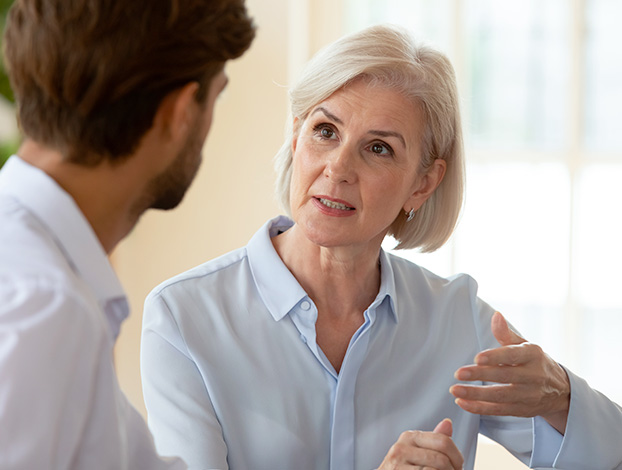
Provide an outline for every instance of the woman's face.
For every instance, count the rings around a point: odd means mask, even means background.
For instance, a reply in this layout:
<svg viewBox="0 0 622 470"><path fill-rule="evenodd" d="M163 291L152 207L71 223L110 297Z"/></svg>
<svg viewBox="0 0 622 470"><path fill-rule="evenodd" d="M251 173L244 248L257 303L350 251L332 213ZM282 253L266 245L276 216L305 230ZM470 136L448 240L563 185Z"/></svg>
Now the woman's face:
<svg viewBox="0 0 622 470"><path fill-rule="evenodd" d="M295 137L292 144L293 160L290 200L293 219L309 240L321 246L330 247L357 245L380 245L390 226L401 211L419 208L436 187L444 173L444 161L433 165L432 169L424 174L419 170L421 157L420 153L423 124L422 112L412 102L393 90L379 86L371 86L363 80L358 80L341 89L313 108L304 122L295 121ZM436 182L435 175L441 177Z"/></svg>

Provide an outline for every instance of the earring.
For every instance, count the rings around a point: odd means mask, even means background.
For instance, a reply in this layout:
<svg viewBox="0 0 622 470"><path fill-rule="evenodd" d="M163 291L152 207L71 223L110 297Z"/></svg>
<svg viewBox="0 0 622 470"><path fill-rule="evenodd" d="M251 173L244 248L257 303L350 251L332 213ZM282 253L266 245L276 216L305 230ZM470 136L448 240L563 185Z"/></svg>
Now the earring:
<svg viewBox="0 0 622 470"><path fill-rule="evenodd" d="M415 216L415 212L414 208L410 208L412 209L408 212L405 211L405 212L406 218L407 216L406 222L410 222Z"/></svg>

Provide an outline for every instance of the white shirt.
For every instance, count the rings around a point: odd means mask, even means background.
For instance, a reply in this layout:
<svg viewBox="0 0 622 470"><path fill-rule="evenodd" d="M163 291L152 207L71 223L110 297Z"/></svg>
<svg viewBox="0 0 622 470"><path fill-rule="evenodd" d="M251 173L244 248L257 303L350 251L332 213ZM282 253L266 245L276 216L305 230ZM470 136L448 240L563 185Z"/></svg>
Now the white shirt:
<svg viewBox="0 0 622 470"><path fill-rule="evenodd" d="M459 409L449 391L455 370L471 362L478 351L499 346L489 329L493 309L477 298L477 284L465 274L445 280L406 260L381 252L381 285L377 297L364 314L365 322L353 337L338 375L315 341L316 307L275 251L269 238L293 225L289 219L281 217L268 222L245 247L179 275L155 288L146 301L141 356L144 394L156 446L162 453L182 455L192 469L355 470L376 468L402 431L412 429L430 431L445 417L453 419L455 441L465 458L465 469L473 469L478 432L494 438L531 467L574 469L613 469L622 462L622 413L619 407L589 388L582 380L570 373L572 396L568 428L564 438L542 419L480 417Z"/></svg>
<svg viewBox="0 0 622 470"><path fill-rule="evenodd" d="M144 421L119 389L112 361L113 347L121 323L128 314L128 304L124 293L93 230L71 197L43 172L16 157L11 157L0 172L0 469L71 469L150 470L187 468L178 458L165 463L157 457L151 436Z"/></svg>

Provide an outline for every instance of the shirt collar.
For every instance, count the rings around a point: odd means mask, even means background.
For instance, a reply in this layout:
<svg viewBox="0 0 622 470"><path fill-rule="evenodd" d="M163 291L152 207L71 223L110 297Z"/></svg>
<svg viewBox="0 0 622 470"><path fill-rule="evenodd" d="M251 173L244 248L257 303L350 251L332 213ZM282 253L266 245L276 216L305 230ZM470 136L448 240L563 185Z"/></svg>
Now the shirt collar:
<svg viewBox="0 0 622 470"><path fill-rule="evenodd" d="M395 275L391 261L391 256L388 254L381 248L380 253L381 281L379 292L375 300L370 307L375 307L380 305L388 297L388 309L392 314L395 321L398 322L398 301L396 291Z"/></svg>
<svg viewBox="0 0 622 470"><path fill-rule="evenodd" d="M279 216L270 220L252 237L247 246L247 253L252 274L262 299L275 320L280 320L284 317L302 300L308 297L305 291L282 261L271 242L271 238L293 226L294 222L286 216ZM397 322L396 286L390 257L382 248L380 252L381 282L379 293L369 309L374 309L380 306L387 296L389 299L389 309Z"/></svg>
<svg viewBox="0 0 622 470"><path fill-rule="evenodd" d="M289 313L291 309L303 299L307 294L280 258L271 242L271 238L279 233L287 230L294 224L292 220L284 216L280 216L270 220L252 237L247 246L248 257L251 270L262 300L276 321L280 320Z"/></svg>
<svg viewBox="0 0 622 470"><path fill-rule="evenodd" d="M116 339L122 321L130 314L126 296L102 246L89 223L71 196L65 191L45 172L27 163L16 156L12 156L5 164L0 173L0 191L15 198L43 223L65 256L71 267L87 284L95 295L106 315L113 335Z"/></svg>

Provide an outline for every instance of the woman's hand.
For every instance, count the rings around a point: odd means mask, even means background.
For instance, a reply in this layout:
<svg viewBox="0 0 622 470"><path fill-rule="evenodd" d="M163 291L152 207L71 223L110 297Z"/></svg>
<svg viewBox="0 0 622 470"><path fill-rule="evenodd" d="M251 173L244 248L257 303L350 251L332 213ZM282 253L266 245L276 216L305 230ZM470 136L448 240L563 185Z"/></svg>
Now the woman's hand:
<svg viewBox="0 0 622 470"><path fill-rule="evenodd" d="M561 433L565 432L570 400L570 385L568 377L564 369L547 355L536 345L528 342L510 329L505 319L499 312L495 312L491 321L492 332L502 347L481 351L475 358L475 364L458 369L455 374L456 379L464 381L477 381L494 382L498 384L478 386L458 384L451 387L450 391L456 398L456 403L463 409L472 413L485 415L529 417L541 416Z"/></svg>
<svg viewBox="0 0 622 470"><path fill-rule="evenodd" d="M380 466L377 470L405 470L409 469L444 470L462 470L464 461L462 455L451 438L453 430L451 420L445 419L439 423L432 432L408 431L401 434L398 440L391 448Z"/></svg>

